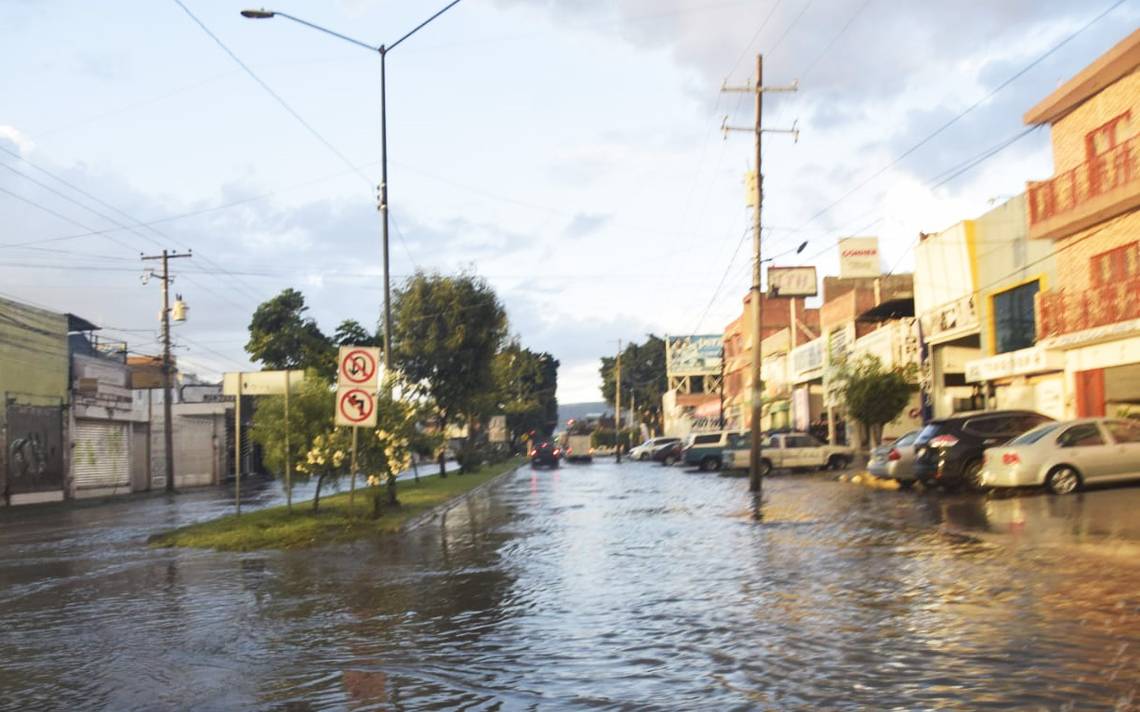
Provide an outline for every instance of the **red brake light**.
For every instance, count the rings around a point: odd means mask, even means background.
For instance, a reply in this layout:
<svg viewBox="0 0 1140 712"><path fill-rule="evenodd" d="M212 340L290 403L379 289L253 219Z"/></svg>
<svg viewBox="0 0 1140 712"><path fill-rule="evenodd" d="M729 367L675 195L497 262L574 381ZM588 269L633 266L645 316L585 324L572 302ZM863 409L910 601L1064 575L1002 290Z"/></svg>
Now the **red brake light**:
<svg viewBox="0 0 1140 712"><path fill-rule="evenodd" d="M537 450L531 449L529 455L530 457L534 457L537 453Z"/></svg>
<svg viewBox="0 0 1140 712"><path fill-rule="evenodd" d="M1002 459L1003 464L1007 465L1011 465L1020 463L1020 459L1018 453L1008 452L1003 454Z"/></svg>
<svg viewBox="0 0 1140 712"><path fill-rule="evenodd" d="M929 446L937 448L950 448L954 446L958 443L958 438L952 435L940 435L932 438L929 442Z"/></svg>
<svg viewBox="0 0 1140 712"><path fill-rule="evenodd" d="M891 461L896 461L901 459L901 453L896 449L892 448L889 452L887 459Z"/></svg>
<svg viewBox="0 0 1140 712"><path fill-rule="evenodd" d="M556 448L553 450L553 454L556 456L560 454L560 449ZM569 449L567 449L567 454L570 454L572 451Z"/></svg>

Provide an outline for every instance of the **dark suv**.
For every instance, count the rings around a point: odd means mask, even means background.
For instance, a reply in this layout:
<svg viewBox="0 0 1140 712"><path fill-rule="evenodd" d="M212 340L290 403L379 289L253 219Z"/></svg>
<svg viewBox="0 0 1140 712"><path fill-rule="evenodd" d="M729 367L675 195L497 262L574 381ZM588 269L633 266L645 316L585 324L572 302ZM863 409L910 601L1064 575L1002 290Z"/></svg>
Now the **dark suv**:
<svg viewBox="0 0 1140 712"><path fill-rule="evenodd" d="M979 474L982 467L984 449L997 446L1045 422L1053 421L1050 417L1032 411L1016 410L994 410L965 412L932 421L925 426L914 443L915 453L914 473L925 486L938 485L952 489L964 484L976 490L982 489Z"/></svg>

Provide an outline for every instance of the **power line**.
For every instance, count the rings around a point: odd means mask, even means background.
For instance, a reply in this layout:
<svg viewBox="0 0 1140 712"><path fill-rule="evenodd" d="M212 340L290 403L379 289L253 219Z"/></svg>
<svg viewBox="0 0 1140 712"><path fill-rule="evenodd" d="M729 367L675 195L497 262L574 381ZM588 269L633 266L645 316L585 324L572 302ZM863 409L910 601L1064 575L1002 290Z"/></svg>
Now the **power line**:
<svg viewBox="0 0 1140 712"><path fill-rule="evenodd" d="M814 0L807 0L800 12L792 21L771 47L767 51L768 55L772 55L811 6Z"/></svg>
<svg viewBox="0 0 1140 712"><path fill-rule="evenodd" d="M737 59L729 71L729 75L735 70L749 53L751 48L767 25L780 5L783 0L775 0L769 12L755 33L745 46Z"/></svg>
<svg viewBox="0 0 1140 712"><path fill-rule="evenodd" d="M831 49L842 35L845 34L850 27L854 22L870 4L872 0L865 0L855 12L850 17L839 31L810 63L800 77L801 82L805 81L818 64Z"/></svg>

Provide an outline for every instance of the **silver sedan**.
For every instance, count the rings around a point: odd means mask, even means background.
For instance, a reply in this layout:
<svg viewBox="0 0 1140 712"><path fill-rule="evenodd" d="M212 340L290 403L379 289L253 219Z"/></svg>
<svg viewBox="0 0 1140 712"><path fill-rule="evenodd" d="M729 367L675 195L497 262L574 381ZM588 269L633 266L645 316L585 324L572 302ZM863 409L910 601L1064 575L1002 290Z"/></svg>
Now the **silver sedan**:
<svg viewBox="0 0 1140 712"><path fill-rule="evenodd" d="M1049 422L1025 433L1003 446L989 448L985 451L983 468L980 474L982 485L989 487L1045 486L1055 494L1067 494L1078 490L1086 484L1140 479L1140 422L1108 418L1088 418L1067 422Z"/></svg>
<svg viewBox="0 0 1140 712"><path fill-rule="evenodd" d="M916 430L905 434L892 443L883 445L873 450L868 465L868 471L873 475L881 479L892 479L897 481L902 488L910 488L916 480L913 467L915 453L914 444L920 432Z"/></svg>

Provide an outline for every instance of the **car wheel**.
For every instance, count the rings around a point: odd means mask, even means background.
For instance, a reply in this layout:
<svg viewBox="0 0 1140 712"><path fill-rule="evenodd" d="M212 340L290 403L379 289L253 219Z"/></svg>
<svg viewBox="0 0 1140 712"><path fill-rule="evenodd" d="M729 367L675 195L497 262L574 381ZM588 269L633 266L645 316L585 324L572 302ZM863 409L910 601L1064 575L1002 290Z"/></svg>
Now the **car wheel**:
<svg viewBox="0 0 1140 712"><path fill-rule="evenodd" d="M663 464L668 467L673 465L677 462L676 458L672 455L666 455L664 459Z"/></svg>
<svg viewBox="0 0 1140 712"><path fill-rule="evenodd" d="M981 478L981 474L983 467L983 460L971 460L964 465L962 471L962 480L964 484L974 491L983 491L985 488Z"/></svg>
<svg viewBox="0 0 1140 712"><path fill-rule="evenodd" d="M758 470L760 477L767 477L772 471L772 467L771 462L767 459L761 459Z"/></svg>
<svg viewBox="0 0 1140 712"><path fill-rule="evenodd" d="M916 480L910 479L896 479L900 490L909 490L913 488Z"/></svg>
<svg viewBox="0 0 1140 712"><path fill-rule="evenodd" d="M1051 471L1048 476L1046 482L1047 487L1053 494L1060 495L1070 494L1079 490L1082 484L1080 475L1075 468L1068 466L1060 466Z"/></svg>
<svg viewBox="0 0 1140 712"><path fill-rule="evenodd" d="M639 453L638 458L637 456L638 461L644 461L649 458L647 454L643 452L644 453Z"/></svg>
<svg viewBox="0 0 1140 712"><path fill-rule="evenodd" d="M827 467L829 469L836 470L845 469L849 461L844 456L836 454L831 456L828 460Z"/></svg>
<svg viewBox="0 0 1140 712"><path fill-rule="evenodd" d="M713 471L719 469L720 465L719 459L712 456L702 459L699 466L701 471Z"/></svg>

